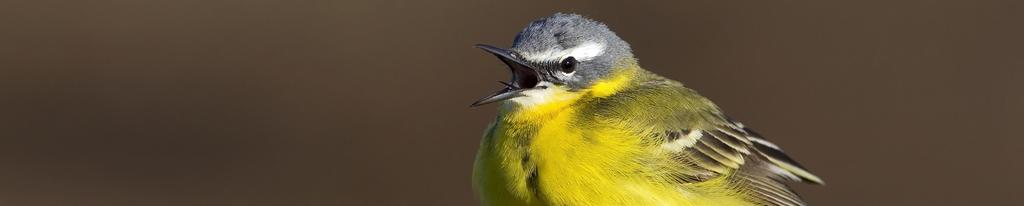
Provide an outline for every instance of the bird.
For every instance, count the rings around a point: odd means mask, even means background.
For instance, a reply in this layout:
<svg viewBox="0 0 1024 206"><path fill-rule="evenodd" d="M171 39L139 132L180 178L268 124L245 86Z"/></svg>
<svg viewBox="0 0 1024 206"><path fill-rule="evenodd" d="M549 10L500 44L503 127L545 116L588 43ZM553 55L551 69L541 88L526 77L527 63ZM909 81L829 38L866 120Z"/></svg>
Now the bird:
<svg viewBox="0 0 1024 206"><path fill-rule="evenodd" d="M511 81L501 83L504 88L473 103L473 107L494 103L499 103L497 117L484 131L473 165L473 183L481 205L730 205L758 205L787 206L808 204L786 184L797 182L824 185L823 180L810 172L783 152L781 148L745 125L730 118L710 100L678 82L641 68L629 45L601 22L573 13L556 13L531 22L515 36L511 47L505 48L483 44L474 45L497 57L512 73Z"/></svg>

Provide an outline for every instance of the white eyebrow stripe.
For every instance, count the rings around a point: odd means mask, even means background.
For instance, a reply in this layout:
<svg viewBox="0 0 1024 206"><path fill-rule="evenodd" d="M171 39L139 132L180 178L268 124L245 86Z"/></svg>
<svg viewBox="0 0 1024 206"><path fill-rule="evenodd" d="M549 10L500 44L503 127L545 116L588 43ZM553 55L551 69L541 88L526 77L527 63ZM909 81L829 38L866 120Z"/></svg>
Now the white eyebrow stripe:
<svg viewBox="0 0 1024 206"><path fill-rule="evenodd" d="M521 54L525 59L536 62L543 62L560 60L569 56L571 56L578 60L583 61L590 60L600 55L604 52L605 46L602 44L591 42L587 42L578 46L568 49L563 50L551 49L541 52Z"/></svg>

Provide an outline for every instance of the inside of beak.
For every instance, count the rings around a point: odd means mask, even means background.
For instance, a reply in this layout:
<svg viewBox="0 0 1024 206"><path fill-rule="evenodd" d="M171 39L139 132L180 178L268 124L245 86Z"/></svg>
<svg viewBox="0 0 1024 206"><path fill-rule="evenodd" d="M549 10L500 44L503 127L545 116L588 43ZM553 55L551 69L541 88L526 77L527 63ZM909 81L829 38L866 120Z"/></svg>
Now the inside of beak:
<svg viewBox="0 0 1024 206"><path fill-rule="evenodd" d="M512 81L511 86L516 87L513 89L530 89L535 87L540 83L540 78L538 72L534 69L528 66L520 64L517 62L505 60L503 59L510 69L512 74Z"/></svg>
<svg viewBox="0 0 1024 206"><path fill-rule="evenodd" d="M477 106L499 101L505 100L521 96L521 92L525 90L532 89L540 83L541 79L537 69L534 68L527 63L520 59L512 52L508 50L488 45L475 45L480 48L494 55L502 61L508 67L512 74L511 83L500 82L506 87L496 93L488 96L472 104L472 106Z"/></svg>

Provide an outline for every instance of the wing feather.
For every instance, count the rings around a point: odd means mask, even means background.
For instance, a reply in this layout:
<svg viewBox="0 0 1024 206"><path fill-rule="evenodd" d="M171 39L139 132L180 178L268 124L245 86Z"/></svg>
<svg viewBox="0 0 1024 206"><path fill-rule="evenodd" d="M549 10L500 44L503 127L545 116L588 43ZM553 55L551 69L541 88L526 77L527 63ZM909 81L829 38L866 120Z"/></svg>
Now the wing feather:
<svg viewBox="0 0 1024 206"><path fill-rule="evenodd" d="M742 175L740 179L752 186L748 190L759 195L750 197L756 201L772 205L783 206L795 206L806 205L796 193L789 189L783 184L773 179L746 175Z"/></svg>
<svg viewBox="0 0 1024 206"><path fill-rule="evenodd" d="M738 151L744 154L750 154L750 150L748 148L748 144L738 139L738 137L725 133L721 131L708 131L707 133L716 138L716 140L728 146L733 150Z"/></svg>
<svg viewBox="0 0 1024 206"><path fill-rule="evenodd" d="M729 175L734 176L734 181L738 181L740 189L748 191L752 200L766 204L784 206L805 204L798 195L783 184L781 180L801 181L818 184L822 184L821 179L811 173L798 163L787 155L776 145L764 139L758 134L740 123L731 121L722 116L720 124L702 128L685 128L675 129L665 132L665 142L661 147L671 152L678 153L680 161L686 168L685 172L694 172L695 174L680 175L680 181L689 182L699 182L718 176Z"/></svg>

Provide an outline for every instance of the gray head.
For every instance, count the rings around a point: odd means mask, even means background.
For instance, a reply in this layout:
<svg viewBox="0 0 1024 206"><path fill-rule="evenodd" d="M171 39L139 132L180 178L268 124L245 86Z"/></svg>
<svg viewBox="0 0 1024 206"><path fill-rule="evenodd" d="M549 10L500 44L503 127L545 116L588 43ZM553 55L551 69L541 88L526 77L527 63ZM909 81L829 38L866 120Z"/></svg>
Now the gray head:
<svg viewBox="0 0 1024 206"><path fill-rule="evenodd" d="M507 88L477 102L473 106L523 96L524 91L548 89L550 85L564 87L570 90L579 90L588 88L595 82L609 76L617 69L629 69L614 67L620 62L634 59L629 45L603 24L576 14L557 13L552 16L534 21L516 35L511 48L505 49L487 45L477 46L492 53L509 66L513 73L512 83L505 83Z"/></svg>

